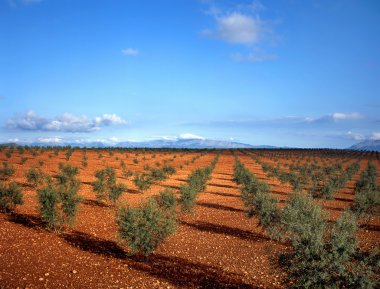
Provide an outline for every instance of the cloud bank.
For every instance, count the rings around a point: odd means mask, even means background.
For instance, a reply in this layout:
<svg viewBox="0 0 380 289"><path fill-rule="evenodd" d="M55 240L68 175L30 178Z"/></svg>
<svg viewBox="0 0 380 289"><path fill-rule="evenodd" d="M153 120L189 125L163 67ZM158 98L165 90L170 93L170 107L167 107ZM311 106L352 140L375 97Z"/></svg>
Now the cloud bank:
<svg viewBox="0 0 380 289"><path fill-rule="evenodd" d="M6 124L6 128L19 130L30 131L76 132L91 132L100 130L103 127L114 125L120 125L127 124L127 122L115 114L105 114L94 118L90 118L86 116L76 116L72 114L66 113L61 116L59 116L52 118L48 118L40 116L32 111L30 111L25 114L9 119Z"/></svg>

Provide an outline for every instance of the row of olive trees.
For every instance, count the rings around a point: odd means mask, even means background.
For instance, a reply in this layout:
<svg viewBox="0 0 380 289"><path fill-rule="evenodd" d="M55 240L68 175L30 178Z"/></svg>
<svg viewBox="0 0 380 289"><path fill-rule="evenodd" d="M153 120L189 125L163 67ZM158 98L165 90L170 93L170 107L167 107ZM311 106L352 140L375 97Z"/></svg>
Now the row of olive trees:
<svg viewBox="0 0 380 289"><path fill-rule="evenodd" d="M269 237L275 240L291 242L293 250L281 256L281 264L285 266L293 282L294 287L305 288L374 288L379 285L377 277L379 273L379 255L376 251L369 254L364 253L359 250L356 234L357 228L357 220L355 215L349 211L343 212L336 222L332 224L329 223L327 213L319 206L314 204L311 197L300 193L292 194L286 203L284 208L280 209L275 198L271 197L269 186L259 182L251 172L236 158L234 176L237 183L241 185L242 198L247 210L248 216L257 216L259 223L267 233Z"/></svg>
<svg viewBox="0 0 380 289"><path fill-rule="evenodd" d="M186 184L180 187L180 199L179 201L181 205L182 211L187 212L192 212L194 205L195 207L196 200L198 193L204 191L206 187L207 181L211 178L211 174L214 169L217 162L219 158L219 153L213 160L211 164L202 169L199 168L191 172L189 176Z"/></svg>
<svg viewBox="0 0 380 289"><path fill-rule="evenodd" d="M359 180L356 182L355 189L355 196L354 201L352 207L353 212L359 217L369 220L372 215L380 215L380 187L377 183L377 178L378 174L375 166L370 162L368 162L368 166L362 173Z"/></svg>

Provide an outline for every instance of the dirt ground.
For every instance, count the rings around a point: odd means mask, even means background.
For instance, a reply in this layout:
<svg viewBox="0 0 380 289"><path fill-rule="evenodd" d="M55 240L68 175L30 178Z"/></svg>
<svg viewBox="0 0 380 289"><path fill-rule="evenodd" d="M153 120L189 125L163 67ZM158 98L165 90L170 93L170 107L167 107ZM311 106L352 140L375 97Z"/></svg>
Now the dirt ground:
<svg viewBox="0 0 380 289"><path fill-rule="evenodd" d="M128 186L128 192L123 195L122 200L134 206L139 204L146 198L157 193L166 187L177 189L184 183L192 170L210 165L217 152L210 152L204 155L199 152L146 152L144 161L142 153L137 156L138 164L134 164L135 153L115 152L112 156L103 151L100 159L96 151L87 150L88 168L81 167L82 151L75 150L68 163L79 167L81 184L80 193L84 200L80 206L75 226L60 233L51 232L44 229L38 216L36 190L27 183L25 175L29 167L38 166L39 159L43 161L43 170L51 175L58 173L58 163L66 162L63 150L56 156L50 152L45 152L41 155L33 156L27 151L23 156L29 158L23 165L17 149L9 160L3 150L0 154L0 161L12 163L17 173L11 179L22 185L25 204L17 207L14 214L0 214L0 288L223 288L288 288L286 273L278 266L278 258L281 252L289 250L289 245L269 240L254 218L246 218L238 187L233 180L234 157L231 151L223 151L204 192L199 193L194 213L187 215L180 214L176 233L169 237L148 260L138 256L128 256L128 248L119 245L116 232L115 216L116 208L110 205L106 206L96 200L92 185L95 171L108 164L117 170L118 180ZM120 160L125 160L127 168L133 171L142 171L145 164L156 167L156 162L163 164L165 160L178 171L166 180L155 184L148 192L140 194L131 179L121 178ZM286 200L292 187L267 176L249 154L236 152L239 158L251 172L271 186L272 194L282 200ZM352 202L355 181L359 177L360 171L347 186L336 194L334 200L321 202L333 220ZM358 232L362 248L380 247L380 219L372 219L369 226L361 226ZM361 160L361 169L365 169L366 159ZM194 156L201 156L192 163ZM378 160L376 165L380 173Z"/></svg>

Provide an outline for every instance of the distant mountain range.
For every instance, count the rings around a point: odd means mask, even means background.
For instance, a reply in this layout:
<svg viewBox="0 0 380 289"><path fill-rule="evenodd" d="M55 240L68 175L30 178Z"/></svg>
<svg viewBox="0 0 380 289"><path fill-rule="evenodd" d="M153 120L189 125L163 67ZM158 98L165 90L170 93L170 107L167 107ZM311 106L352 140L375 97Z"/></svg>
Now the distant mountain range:
<svg viewBox="0 0 380 289"><path fill-rule="evenodd" d="M373 151L380 151L380 140L367 140L360 142L349 147L348 149L354 150Z"/></svg>
<svg viewBox="0 0 380 289"><path fill-rule="evenodd" d="M262 145L258 146L254 146L238 142L206 139L179 139L169 140L161 139L149 141L139 142L135 142L129 141L113 143L105 142L42 142L2 144L5 145L16 145L43 146L63 146L92 147L99 148L112 147L135 148L180 148L201 149L205 148L210 149L215 148L219 149L226 148L275 148L277 147Z"/></svg>

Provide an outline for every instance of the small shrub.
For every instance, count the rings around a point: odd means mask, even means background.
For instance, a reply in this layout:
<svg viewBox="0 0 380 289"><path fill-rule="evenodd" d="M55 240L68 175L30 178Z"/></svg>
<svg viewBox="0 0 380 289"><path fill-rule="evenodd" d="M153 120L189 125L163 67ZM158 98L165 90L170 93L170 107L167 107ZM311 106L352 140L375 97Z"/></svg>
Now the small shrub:
<svg viewBox="0 0 380 289"><path fill-rule="evenodd" d="M21 164L25 164L25 163L27 160L27 158L25 157L21 157Z"/></svg>
<svg viewBox="0 0 380 289"><path fill-rule="evenodd" d="M66 161L69 161L72 155L73 151L74 150L69 149L66 153L65 155L66 157Z"/></svg>
<svg viewBox="0 0 380 289"><path fill-rule="evenodd" d="M352 206L352 211L360 218L365 218L368 222L372 215L379 215L380 213L380 191L375 190L372 190L368 191L360 191L355 194L355 197Z"/></svg>
<svg viewBox="0 0 380 289"><path fill-rule="evenodd" d="M42 167L44 163L44 161L43 160L39 160L38 163L40 167Z"/></svg>
<svg viewBox="0 0 380 289"><path fill-rule="evenodd" d="M154 180L164 180L166 179L166 175L164 170L162 169L157 168L153 168L152 170L151 168L151 175Z"/></svg>
<svg viewBox="0 0 380 289"><path fill-rule="evenodd" d="M59 197L56 191L51 186L47 186L42 189L37 191L39 206L40 215L42 220L45 224L48 229L52 229L57 228L62 221L61 216L59 213Z"/></svg>
<svg viewBox="0 0 380 289"><path fill-rule="evenodd" d="M197 195L197 191L193 187L186 185L185 186L181 186L180 191L180 197L179 202L181 206L181 210L184 212L192 212L193 208L195 205Z"/></svg>
<svg viewBox="0 0 380 289"><path fill-rule="evenodd" d="M165 174L172 175L176 173L176 169L172 166L164 166L162 169Z"/></svg>
<svg viewBox="0 0 380 289"><path fill-rule="evenodd" d="M57 176L58 184L67 188L73 188L77 191L79 190L80 182L76 177L79 172L79 171L78 167L72 166L68 164L64 164L60 163L59 166L60 171Z"/></svg>
<svg viewBox="0 0 380 289"><path fill-rule="evenodd" d="M23 198L23 194L21 188L15 183L13 182L7 185L5 184L0 184L0 211L6 212L10 212L14 210L16 205L21 205L24 203Z"/></svg>
<svg viewBox="0 0 380 289"><path fill-rule="evenodd" d="M6 157L9 158L11 158L13 153L13 150L9 149L6 153Z"/></svg>
<svg viewBox="0 0 380 289"><path fill-rule="evenodd" d="M82 199L77 195L77 191L75 187L71 187L67 188L61 185L57 186L50 184L37 191L38 198L39 204L38 208L40 212L41 219L45 224L48 229L53 229L58 231L62 229L65 224L72 226L74 223L77 211L78 206Z"/></svg>
<svg viewBox="0 0 380 289"><path fill-rule="evenodd" d="M40 168L30 168L27 173L26 175L28 183L32 183L32 184L35 188L43 184L45 179L45 175Z"/></svg>
<svg viewBox="0 0 380 289"><path fill-rule="evenodd" d="M14 175L15 171L14 167L6 162L3 162L3 168L0 168L0 180L7 180L9 178Z"/></svg>
<svg viewBox="0 0 380 289"><path fill-rule="evenodd" d="M174 210L175 212L176 204L176 198L173 192L173 190L166 188L165 190L161 191L157 199L157 201L160 206L161 207L168 210Z"/></svg>
<svg viewBox="0 0 380 289"><path fill-rule="evenodd" d="M116 173L113 167L108 167L104 169L95 172L95 177L97 178L93 184L94 186L94 191L97 193L96 196L98 199L103 200L107 198L114 203L115 203L122 194L124 192L128 189L123 183L116 184Z"/></svg>
<svg viewBox="0 0 380 289"><path fill-rule="evenodd" d="M175 216L169 214L162 208L158 204L154 198L150 198L147 203L144 204L137 208L127 207L120 208L117 214L117 219L118 231L120 239L127 244L130 249L132 254L142 253L147 257L171 234L175 232Z"/></svg>
<svg viewBox="0 0 380 289"><path fill-rule="evenodd" d="M126 185L122 183L119 183L114 185L109 188L109 200L115 203L123 193L127 191L127 187Z"/></svg>
<svg viewBox="0 0 380 289"><path fill-rule="evenodd" d="M143 167L144 171L145 169L146 171L150 169L150 166L147 164L146 163Z"/></svg>
<svg viewBox="0 0 380 289"><path fill-rule="evenodd" d="M83 167L87 167L88 166L87 157L85 153L84 153L82 157L81 163Z"/></svg>
<svg viewBox="0 0 380 289"><path fill-rule="evenodd" d="M150 188L153 183L153 181L152 177L148 174L144 173L140 174L136 173L136 174L133 181L134 183L141 192L144 192Z"/></svg>

